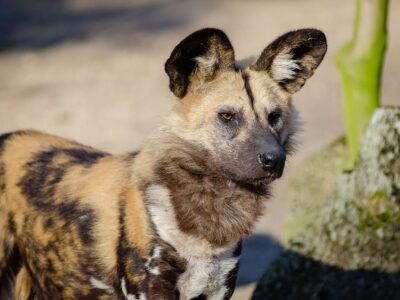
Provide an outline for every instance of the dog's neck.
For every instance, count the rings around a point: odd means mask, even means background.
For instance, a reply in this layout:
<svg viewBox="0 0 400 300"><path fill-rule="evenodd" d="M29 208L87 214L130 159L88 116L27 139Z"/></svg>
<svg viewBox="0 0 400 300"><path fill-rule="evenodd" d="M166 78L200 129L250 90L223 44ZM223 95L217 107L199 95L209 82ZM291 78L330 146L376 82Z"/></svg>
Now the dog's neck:
<svg viewBox="0 0 400 300"><path fill-rule="evenodd" d="M214 247L222 247L233 244L251 232L254 224L263 211L264 201L268 196L266 188L258 189L237 183L211 170L208 164L206 153L200 153L198 149L184 143L180 144L176 142L166 144L174 145L174 149L169 147L159 140L156 147L150 143L143 149L135 159L134 168L134 177L139 187L146 196L146 205L154 210L158 209L164 211L172 210L173 214L169 217L175 218L177 227L185 234L205 240ZM167 229L169 224L164 224Z"/></svg>

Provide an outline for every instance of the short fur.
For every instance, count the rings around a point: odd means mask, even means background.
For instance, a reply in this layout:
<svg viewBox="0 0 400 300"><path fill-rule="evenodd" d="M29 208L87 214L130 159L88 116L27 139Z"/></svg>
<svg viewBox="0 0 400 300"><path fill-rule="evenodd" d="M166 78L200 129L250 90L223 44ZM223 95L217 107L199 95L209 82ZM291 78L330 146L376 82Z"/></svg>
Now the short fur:
<svg viewBox="0 0 400 300"><path fill-rule="evenodd" d="M12 295L19 299L228 299L233 294L239 261L241 239L250 233L255 222L262 212L271 181L281 176L286 155L293 151L293 139L297 126L297 115L290 98L292 93L300 88L322 60L326 50L326 39L320 31L308 29L287 33L268 46L254 65L243 68L236 67L232 45L226 35L220 30L208 28L193 33L176 46L165 66L170 82L171 91L180 99L163 124L146 143L140 152L116 156L61 138L31 130L15 132L0 136L0 295Z"/></svg>

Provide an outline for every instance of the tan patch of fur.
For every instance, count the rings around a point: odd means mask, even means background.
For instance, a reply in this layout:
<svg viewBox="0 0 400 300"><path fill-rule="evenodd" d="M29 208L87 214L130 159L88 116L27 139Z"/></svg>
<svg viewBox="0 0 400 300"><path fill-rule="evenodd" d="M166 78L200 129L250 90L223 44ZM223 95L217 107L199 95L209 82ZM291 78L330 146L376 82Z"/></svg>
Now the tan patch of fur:
<svg viewBox="0 0 400 300"><path fill-rule="evenodd" d="M148 255L150 250L152 233L150 227L147 212L143 201L143 197L142 193L135 187L130 187L127 192L126 201L126 218L125 223L126 227L127 239L131 244L135 246L140 255L144 257Z"/></svg>
<svg viewBox="0 0 400 300"><path fill-rule="evenodd" d="M211 147L210 133L215 130L209 126L212 125L211 120L217 116L217 114L222 107L229 107L240 110L244 113L244 117L251 120L254 117L244 85L244 82L240 72L226 71L218 75L212 82L208 82L187 94L174 109L166 121L169 131L173 132L175 136L178 136L186 140L195 142L207 148Z"/></svg>
<svg viewBox="0 0 400 300"><path fill-rule="evenodd" d="M44 223L43 216L39 215L36 218L32 228L30 229L32 233L32 238L37 241L42 245L46 247L53 238L52 233L44 228Z"/></svg>
<svg viewBox="0 0 400 300"><path fill-rule="evenodd" d="M31 280L26 268L22 267L18 273L16 278L15 287L15 295L17 300L26 300L30 299L31 290L32 286Z"/></svg>
<svg viewBox="0 0 400 300"><path fill-rule="evenodd" d="M65 174L64 179L60 184L60 189L66 189L70 194L79 198L81 203L87 207L93 209L100 222L96 222L93 231L97 244L96 251L107 272L111 272L115 267L117 260L117 255L115 250L118 244L119 228L119 199L128 181L129 176L127 172L129 169L124 161L122 157L107 157L88 170L81 166L75 167Z"/></svg>

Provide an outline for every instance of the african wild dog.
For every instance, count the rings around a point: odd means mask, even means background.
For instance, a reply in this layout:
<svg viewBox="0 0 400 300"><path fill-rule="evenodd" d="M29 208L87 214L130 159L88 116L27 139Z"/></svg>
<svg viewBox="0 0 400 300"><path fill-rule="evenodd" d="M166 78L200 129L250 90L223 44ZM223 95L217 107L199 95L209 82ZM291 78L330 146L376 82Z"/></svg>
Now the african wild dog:
<svg viewBox="0 0 400 300"><path fill-rule="evenodd" d="M314 29L292 31L278 38L265 49L257 61L249 66L240 68L235 63L232 45L224 33L216 29L203 29L190 35L177 45L164 66L169 77L171 90L179 99L171 114L138 153L114 156L68 140L34 131L19 131L0 136L0 273L3 292L8 289L21 299L230 299L234 289L242 238L251 232L252 226L261 214L271 181L281 176L287 155L292 149L297 119L290 96L300 89L324 57L327 47L324 33ZM12 270L16 277L7 280Z"/></svg>

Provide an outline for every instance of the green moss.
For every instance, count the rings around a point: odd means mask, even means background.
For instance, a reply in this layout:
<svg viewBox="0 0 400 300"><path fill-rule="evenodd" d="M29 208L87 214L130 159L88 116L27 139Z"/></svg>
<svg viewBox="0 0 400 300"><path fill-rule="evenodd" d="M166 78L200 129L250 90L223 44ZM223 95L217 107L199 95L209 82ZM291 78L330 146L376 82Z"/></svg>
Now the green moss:
<svg viewBox="0 0 400 300"><path fill-rule="evenodd" d="M398 250L400 243L400 208L395 198L377 195L373 197L354 200L350 199L332 199L335 203L323 208L310 227L289 241L290 248L321 261L347 269L356 269L360 268L373 270L390 271L400 270L400 257Z"/></svg>

